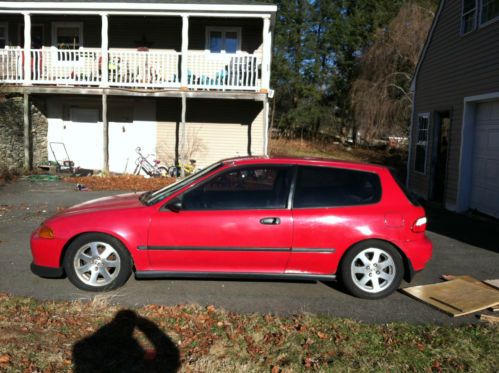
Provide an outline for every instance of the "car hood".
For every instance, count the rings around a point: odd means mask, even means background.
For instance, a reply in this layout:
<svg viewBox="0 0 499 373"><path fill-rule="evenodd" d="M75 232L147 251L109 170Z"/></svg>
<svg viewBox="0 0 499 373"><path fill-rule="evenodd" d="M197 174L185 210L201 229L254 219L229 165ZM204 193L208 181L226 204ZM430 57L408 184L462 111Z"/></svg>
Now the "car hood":
<svg viewBox="0 0 499 373"><path fill-rule="evenodd" d="M117 210L141 207L145 207L139 200L141 193L128 193L118 195L105 197L92 200L79 204L75 205L63 210L59 215L67 215L71 214L84 213L107 210Z"/></svg>

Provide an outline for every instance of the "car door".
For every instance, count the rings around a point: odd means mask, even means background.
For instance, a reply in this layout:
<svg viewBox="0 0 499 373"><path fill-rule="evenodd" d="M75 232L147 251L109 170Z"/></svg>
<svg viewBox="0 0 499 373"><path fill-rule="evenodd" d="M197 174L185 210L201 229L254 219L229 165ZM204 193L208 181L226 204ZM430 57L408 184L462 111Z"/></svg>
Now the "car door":
<svg viewBox="0 0 499 373"><path fill-rule="evenodd" d="M292 250L285 273L334 274L342 255L351 243L369 236L380 218L379 208L375 205L381 198L381 186L379 178L375 173L332 167L300 166L297 173L293 201L293 216L294 228Z"/></svg>
<svg viewBox="0 0 499 373"><path fill-rule="evenodd" d="M291 167L275 165L266 165L229 168L222 171L184 193L178 200L182 205L177 213L165 207L159 209L151 219L148 243L148 247L151 269L165 271L196 272L259 273L283 273L291 250L292 232L292 218L288 203L289 190L291 181Z"/></svg>

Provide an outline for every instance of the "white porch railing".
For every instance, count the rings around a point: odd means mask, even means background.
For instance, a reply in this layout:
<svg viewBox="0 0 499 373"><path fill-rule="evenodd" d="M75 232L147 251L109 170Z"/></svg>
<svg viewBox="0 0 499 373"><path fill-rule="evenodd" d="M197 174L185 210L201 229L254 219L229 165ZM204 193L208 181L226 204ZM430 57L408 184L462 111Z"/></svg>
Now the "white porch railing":
<svg viewBox="0 0 499 373"><path fill-rule="evenodd" d="M195 52L191 51L188 55L187 60L187 87L197 89L232 90L256 90L260 88L261 71L261 59L259 55L253 54L236 55L226 54L215 54L203 52Z"/></svg>
<svg viewBox="0 0 499 373"><path fill-rule="evenodd" d="M173 88L180 87L179 70L179 57L180 53L168 51L115 51L111 50L109 53L109 86L156 88Z"/></svg>
<svg viewBox="0 0 499 373"><path fill-rule="evenodd" d="M187 55L187 82L180 82L181 73L180 68L181 53L174 51L154 51L114 50L110 49L108 59L108 86L113 87L144 88L179 88L186 85L189 89L217 90L258 91L261 86L261 56L257 54L212 54L201 51L189 51ZM97 48L73 50L61 50L53 47L31 50L31 84L86 86L99 86L102 81L102 57L101 50ZM0 49L0 83L24 83L24 50L20 48Z"/></svg>
<svg viewBox="0 0 499 373"><path fill-rule="evenodd" d="M31 51L32 77L31 75L32 84L80 85L99 85L101 80L101 54L100 50L94 49L68 50L61 50L54 48L45 48Z"/></svg>
<svg viewBox="0 0 499 373"><path fill-rule="evenodd" d="M0 49L0 82L9 83L22 83L24 78L23 65L23 50L19 48L14 49Z"/></svg>

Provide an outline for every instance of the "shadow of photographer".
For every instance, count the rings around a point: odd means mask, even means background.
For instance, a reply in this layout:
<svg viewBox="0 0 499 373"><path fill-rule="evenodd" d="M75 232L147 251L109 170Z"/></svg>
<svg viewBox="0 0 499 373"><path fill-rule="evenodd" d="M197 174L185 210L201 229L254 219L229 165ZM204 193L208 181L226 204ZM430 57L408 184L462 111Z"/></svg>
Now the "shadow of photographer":
<svg viewBox="0 0 499 373"><path fill-rule="evenodd" d="M99 329L93 334L77 342L73 347L73 360L75 373L93 372L177 372L180 367L180 353L174 342L158 328L156 324L130 310L123 310L118 312L113 320ZM135 330L141 331L152 345L152 349L146 349L142 346L134 335Z"/></svg>

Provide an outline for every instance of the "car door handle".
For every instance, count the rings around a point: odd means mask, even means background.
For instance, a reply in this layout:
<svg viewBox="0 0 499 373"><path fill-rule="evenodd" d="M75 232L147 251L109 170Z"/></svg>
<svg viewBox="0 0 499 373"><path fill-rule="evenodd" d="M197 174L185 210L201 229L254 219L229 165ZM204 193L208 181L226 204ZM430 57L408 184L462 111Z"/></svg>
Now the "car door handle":
<svg viewBox="0 0 499 373"><path fill-rule="evenodd" d="M276 217L269 217L267 218L262 218L260 221L261 224L270 225L276 225L280 224L280 218Z"/></svg>

